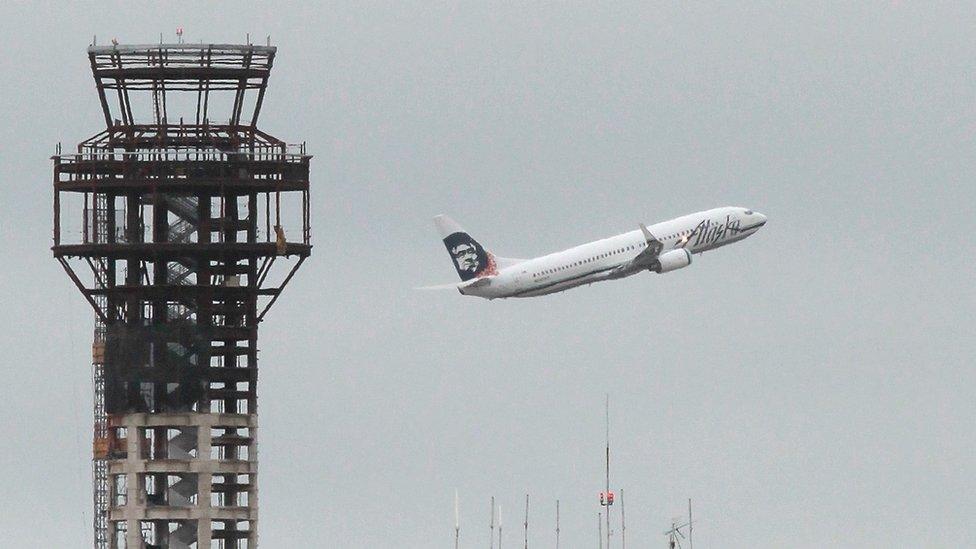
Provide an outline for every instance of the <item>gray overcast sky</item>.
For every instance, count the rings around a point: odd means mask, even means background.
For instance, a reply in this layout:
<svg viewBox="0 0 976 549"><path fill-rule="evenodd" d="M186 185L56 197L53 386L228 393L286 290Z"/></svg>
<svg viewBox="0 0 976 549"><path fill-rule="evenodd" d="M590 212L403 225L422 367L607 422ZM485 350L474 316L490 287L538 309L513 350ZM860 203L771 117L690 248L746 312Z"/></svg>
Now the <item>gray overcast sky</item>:
<svg viewBox="0 0 976 549"><path fill-rule="evenodd" d="M58 140L69 147L103 128L85 49L91 40L149 43L183 25L188 41L233 42L270 35L279 49L260 127L291 142L307 140L313 159L313 255L261 328L261 539L263 547L449 547L453 540L453 493L460 490L463 547L486 544L490 495L504 506L506 538L520 540L523 494L531 493L530 544L551 546L556 498L562 500L562 538L568 548L594 546L602 465L604 393L612 397L613 485L626 491L628 541L643 546L664 545L661 533L694 497L698 547L976 547L976 398L973 259L976 104L976 8L971 4L802 2L719 6L687 3L539 4L156 4L1 4L0 245L3 252L0 415L0 544L6 547L90 547L90 346L94 315L51 256L51 155ZM491 302L411 288L456 278L430 219L447 212L501 256L532 256L717 205L748 205L770 216L766 228L741 244L698 257L691 268L664 276L649 274L542 298Z"/></svg>

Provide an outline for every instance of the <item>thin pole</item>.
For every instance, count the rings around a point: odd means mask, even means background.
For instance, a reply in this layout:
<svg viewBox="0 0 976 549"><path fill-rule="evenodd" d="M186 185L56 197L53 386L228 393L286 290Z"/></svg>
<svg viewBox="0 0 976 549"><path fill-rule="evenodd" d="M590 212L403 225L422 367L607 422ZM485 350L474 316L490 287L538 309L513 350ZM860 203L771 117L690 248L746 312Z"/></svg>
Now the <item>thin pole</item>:
<svg viewBox="0 0 976 549"><path fill-rule="evenodd" d="M490 549L494 549L494 530L495 508L494 498L492 495L491 500L491 508L490 531Z"/></svg>
<svg viewBox="0 0 976 549"><path fill-rule="evenodd" d="M598 521L599 541L599 545L600 549L603 549L603 545L602 522L602 513L598 513Z"/></svg>
<svg viewBox="0 0 976 549"><path fill-rule="evenodd" d="M524 526L524 549L528 549L528 541L527 537L528 525L528 519L529 499L529 495L526 493L525 517Z"/></svg>
<svg viewBox="0 0 976 549"><path fill-rule="evenodd" d="M498 528L499 533L498 540L498 549L501 549L502 545L502 507L503 506L499 505L498 510L498 519L499 517Z"/></svg>
<svg viewBox="0 0 976 549"><path fill-rule="evenodd" d="M559 501L557 498L556 505L556 549L559 549L560 535L560 523L559 525L560 517Z"/></svg>
<svg viewBox="0 0 976 549"><path fill-rule="evenodd" d="M610 500L610 453L609 430L609 393L606 396L606 493L607 503L606 507L607 511L606 518L606 545L607 549L610 549L610 538L611 534L610 529L610 511L612 502Z"/></svg>
<svg viewBox="0 0 976 549"><path fill-rule="evenodd" d="M459 549L459 515L458 496L458 492L456 489L455 494L455 549Z"/></svg>
<svg viewBox="0 0 976 549"><path fill-rule="evenodd" d="M621 548L624 549L626 548L625 535L625 529L626 531L625 522L624 497L624 491L621 487L620 493L621 513Z"/></svg>
<svg viewBox="0 0 976 549"><path fill-rule="evenodd" d="M689 529L689 549L693 549L692 532L693 531L692 514L691 497L688 501Z"/></svg>

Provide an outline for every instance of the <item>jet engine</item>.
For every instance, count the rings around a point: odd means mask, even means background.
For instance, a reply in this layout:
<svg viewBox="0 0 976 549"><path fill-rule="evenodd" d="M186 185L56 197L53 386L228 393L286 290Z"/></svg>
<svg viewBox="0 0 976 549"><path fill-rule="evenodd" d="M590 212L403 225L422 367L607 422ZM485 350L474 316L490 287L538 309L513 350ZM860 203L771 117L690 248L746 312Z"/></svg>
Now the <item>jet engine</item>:
<svg viewBox="0 0 976 549"><path fill-rule="evenodd" d="M681 248L667 251L658 256L658 266L654 270L658 273L664 273L676 270L690 265L692 261L692 255L687 249Z"/></svg>

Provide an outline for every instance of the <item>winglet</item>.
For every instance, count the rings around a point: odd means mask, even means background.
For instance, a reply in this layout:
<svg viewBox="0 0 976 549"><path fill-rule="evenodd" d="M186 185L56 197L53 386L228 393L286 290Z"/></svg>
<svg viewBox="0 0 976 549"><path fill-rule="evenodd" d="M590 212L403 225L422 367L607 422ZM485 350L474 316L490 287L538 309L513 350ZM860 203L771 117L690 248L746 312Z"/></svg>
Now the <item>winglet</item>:
<svg viewBox="0 0 976 549"><path fill-rule="evenodd" d="M656 242L657 240L650 232L644 224L640 222L639 226L645 238L648 243L652 242Z"/></svg>
<svg viewBox="0 0 976 549"><path fill-rule="evenodd" d="M664 244L653 235L643 223L640 223L639 225L647 244L647 248L639 254L635 261L639 262L647 260L656 261L664 246Z"/></svg>

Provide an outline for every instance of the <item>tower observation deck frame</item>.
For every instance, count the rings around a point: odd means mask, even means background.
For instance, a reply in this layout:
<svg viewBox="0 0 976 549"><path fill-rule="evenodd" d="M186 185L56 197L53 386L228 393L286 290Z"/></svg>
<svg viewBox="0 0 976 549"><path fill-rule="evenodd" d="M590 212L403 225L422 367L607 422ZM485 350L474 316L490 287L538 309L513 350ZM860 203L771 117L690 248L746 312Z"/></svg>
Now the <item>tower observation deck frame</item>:
<svg viewBox="0 0 976 549"><path fill-rule="evenodd" d="M257 429L258 325L310 252L309 156L304 145L290 145L256 127L277 48L268 45L181 44L90 46L88 55L106 128L78 145L74 153L54 155L54 255L97 314L92 356L94 391L93 468L94 548L255 549L258 541Z"/></svg>

